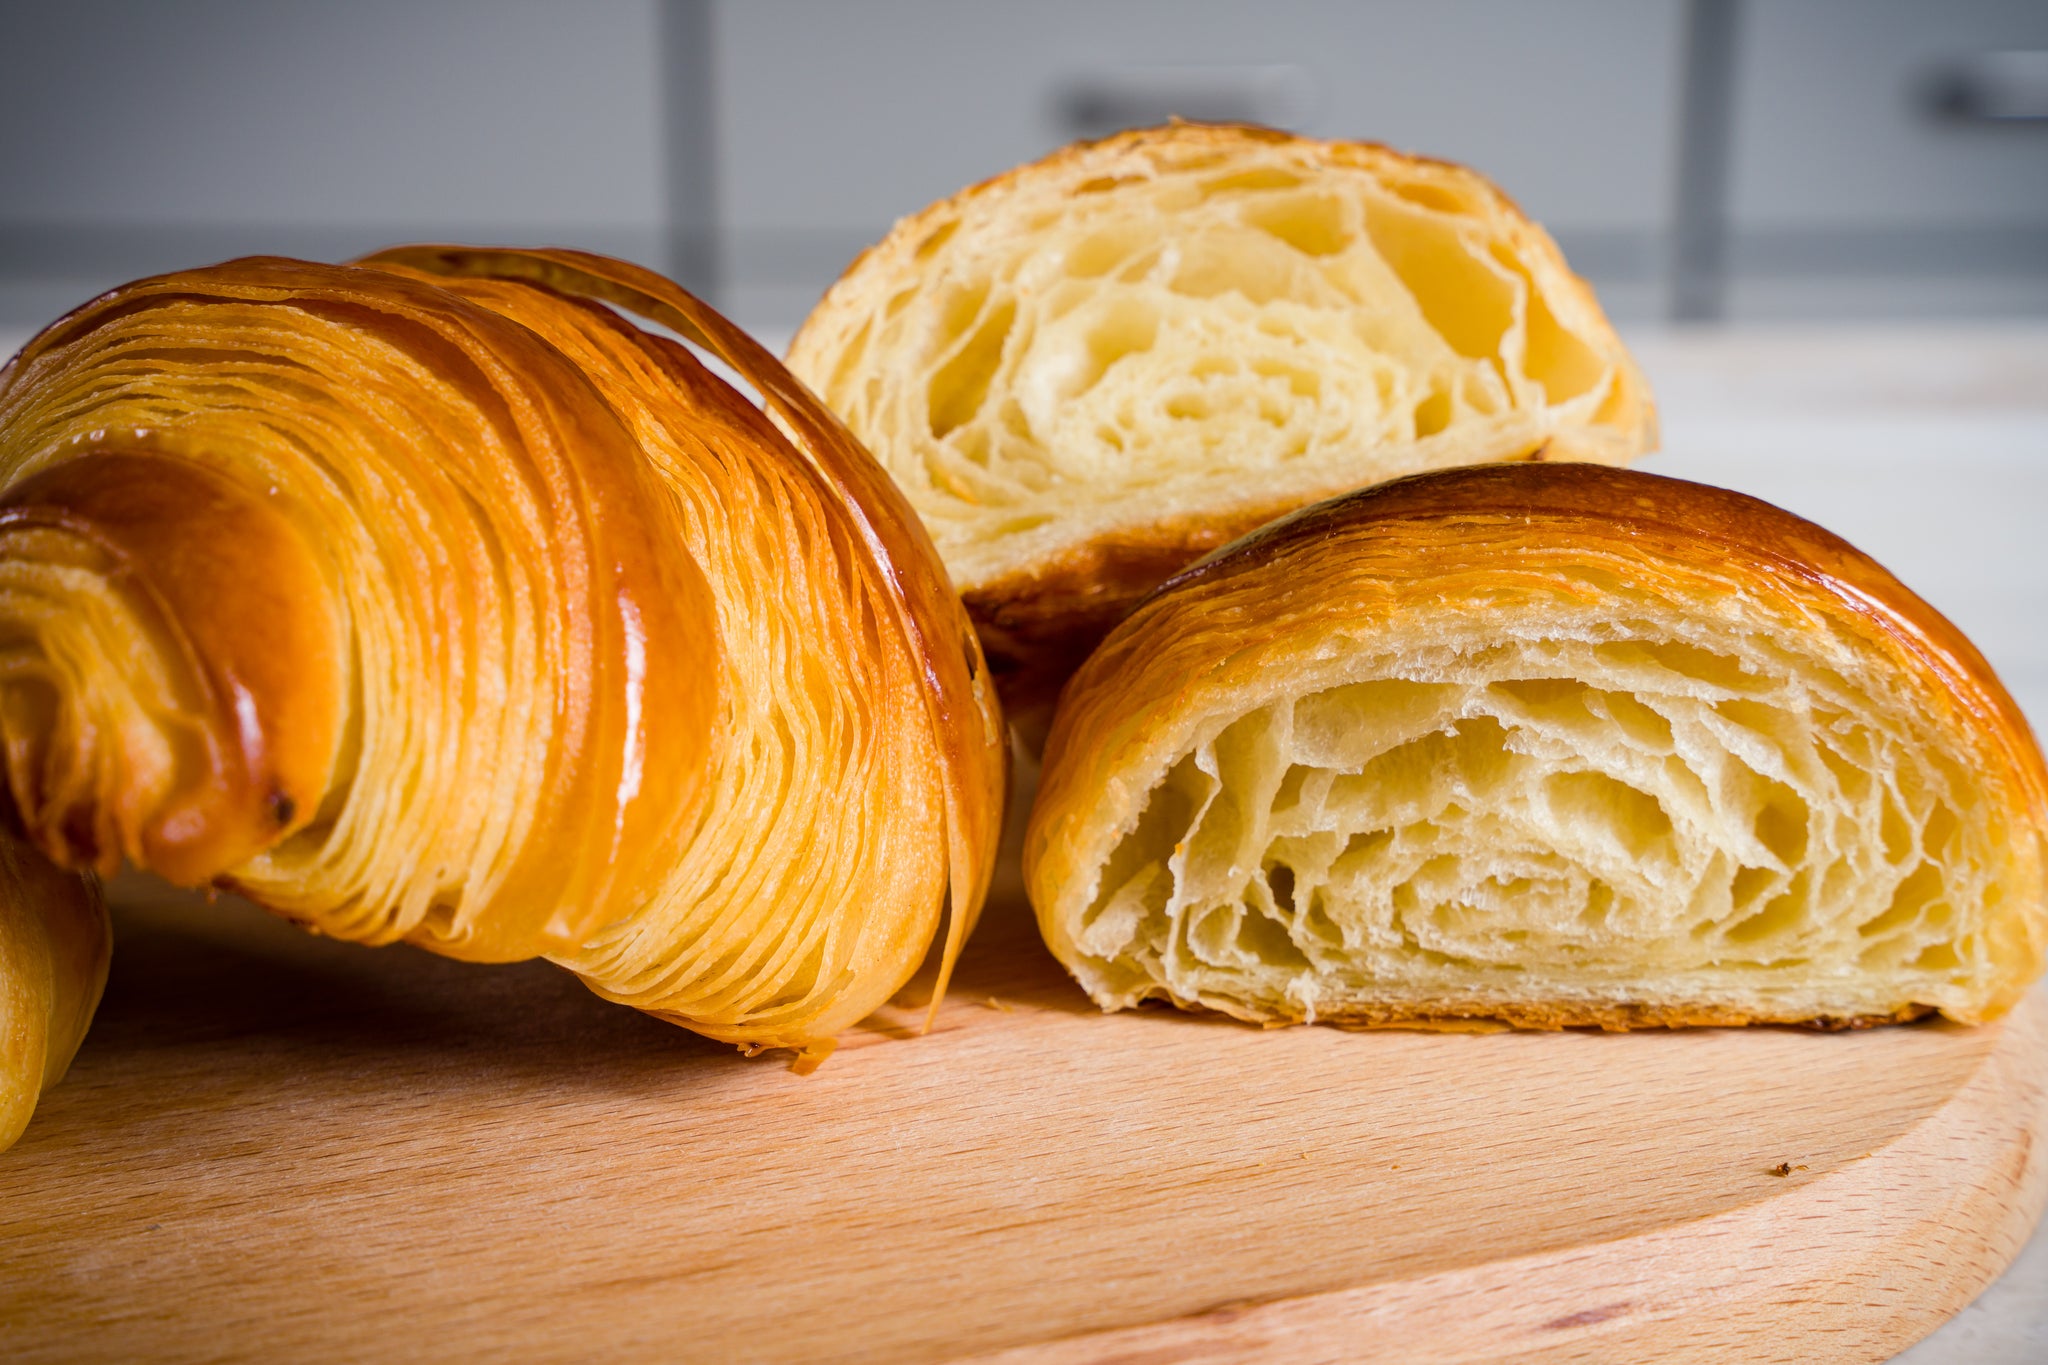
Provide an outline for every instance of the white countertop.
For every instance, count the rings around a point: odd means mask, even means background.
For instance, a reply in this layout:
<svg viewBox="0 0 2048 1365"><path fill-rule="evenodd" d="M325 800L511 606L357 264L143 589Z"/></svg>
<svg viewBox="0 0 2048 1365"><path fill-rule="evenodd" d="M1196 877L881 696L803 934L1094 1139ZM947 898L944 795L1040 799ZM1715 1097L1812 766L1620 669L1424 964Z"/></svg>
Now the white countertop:
<svg viewBox="0 0 2048 1365"><path fill-rule="evenodd" d="M1664 419L1664 450L1644 468L1748 491L1814 520L1866 550L1962 627L1982 648L2039 729L2048 723L2048 324L1630 331L1629 339L1650 378ZM2028 1365L2048 1359L2048 1233L2038 1232L2006 1275L1952 1321L1896 1359L1910 1365ZM763 326L756 332L779 353L788 333ZM0 354L12 354L26 334L0 331Z"/></svg>

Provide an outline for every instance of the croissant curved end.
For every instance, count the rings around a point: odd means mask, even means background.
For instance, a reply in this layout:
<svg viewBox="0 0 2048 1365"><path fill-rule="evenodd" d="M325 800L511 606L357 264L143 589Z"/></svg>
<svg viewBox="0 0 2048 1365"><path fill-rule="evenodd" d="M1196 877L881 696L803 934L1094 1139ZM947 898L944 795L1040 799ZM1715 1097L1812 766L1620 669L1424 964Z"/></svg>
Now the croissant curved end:
<svg viewBox="0 0 2048 1365"><path fill-rule="evenodd" d="M0 613L13 646L7 680L9 787L32 835L59 862L107 867L123 857L182 882L222 881L325 933L372 943L408 938L456 956L503 961L579 940L641 891L655 834L693 806L716 698L699 665L709 611L694 563L658 549L646 511L660 496L627 433L586 377L519 324L412 280L304 262L254 259L137 282L89 304L36 337L0 378L0 470L7 523ZM564 859L558 839L589 851Z"/></svg>
<svg viewBox="0 0 2048 1365"><path fill-rule="evenodd" d="M84 450L25 479L0 496L0 589L19 637L0 658L0 728L13 803L33 837L61 863L110 874L124 857L184 885L207 883L310 822L328 787L341 736L346 671L326 577L308 540L271 501L204 467L161 452L131 434L100 433Z"/></svg>

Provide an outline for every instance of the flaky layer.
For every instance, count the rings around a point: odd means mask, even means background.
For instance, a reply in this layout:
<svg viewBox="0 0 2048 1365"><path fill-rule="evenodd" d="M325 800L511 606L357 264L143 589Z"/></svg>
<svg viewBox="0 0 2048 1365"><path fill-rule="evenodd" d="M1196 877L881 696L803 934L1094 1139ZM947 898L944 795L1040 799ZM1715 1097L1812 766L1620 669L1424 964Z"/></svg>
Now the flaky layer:
<svg viewBox="0 0 2048 1365"><path fill-rule="evenodd" d="M1257 1019L1377 1023L1484 1016L1524 1025L1869 1021L1938 1011L1971 1022L2006 1009L2040 970L2048 924L2043 848L2048 781L2025 723L1968 643L1867 559L1795 518L1736 495L1613 470L1530 468L1435 475L1318 508L1191 572L1140 608L1075 679L1056 724L1027 848L1027 877L1049 944L1107 1009L1155 996Z"/></svg>
<svg viewBox="0 0 2048 1365"><path fill-rule="evenodd" d="M1067 149L904 220L829 292L792 344L791 363L879 455L922 514L975 614L1013 666L1060 647L1063 627L1097 638L1124 605L1191 559L1275 514L1334 492L1425 469L1530 457L1622 463L1654 445L1655 423L1644 384L1583 283L1571 275L1550 239L1477 174L1365 144L1322 142L1251 129L1176 125Z"/></svg>

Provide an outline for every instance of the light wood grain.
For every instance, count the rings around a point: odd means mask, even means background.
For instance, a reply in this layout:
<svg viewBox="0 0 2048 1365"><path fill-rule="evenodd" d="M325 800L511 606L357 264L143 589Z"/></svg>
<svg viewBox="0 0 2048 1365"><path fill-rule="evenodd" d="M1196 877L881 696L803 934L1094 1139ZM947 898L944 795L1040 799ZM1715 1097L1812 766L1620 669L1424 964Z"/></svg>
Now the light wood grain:
<svg viewBox="0 0 2048 1365"><path fill-rule="evenodd" d="M1152 1011L1103 1018L1055 968L1014 900L995 906L931 1038L903 1040L882 1020L808 1079L600 1001L546 965L486 968L314 940L241 906L138 905L118 912L115 974L95 1033L0 1170L0 1354L10 1359L441 1358L1108 1361L1365 1360L1876 1360L1925 1333L1996 1274L2022 1242L2048 1190L2044 1118L2048 1002L2038 993L2002 1026L1918 1026L1838 1037L1769 1029L1619 1036L1272 1031Z"/></svg>

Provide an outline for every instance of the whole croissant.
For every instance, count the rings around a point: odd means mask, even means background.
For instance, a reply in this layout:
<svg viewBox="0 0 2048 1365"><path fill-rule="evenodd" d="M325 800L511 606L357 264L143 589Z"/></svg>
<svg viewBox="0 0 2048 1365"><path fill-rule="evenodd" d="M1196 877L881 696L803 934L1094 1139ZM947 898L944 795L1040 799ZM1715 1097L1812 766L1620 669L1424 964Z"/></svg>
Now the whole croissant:
<svg viewBox="0 0 2048 1365"><path fill-rule="evenodd" d="M602 994L736 1044L828 1052L833 1036L898 991L925 956L951 899L939 988L977 914L993 860L1005 774L1000 719L971 628L918 521L865 451L769 354L699 301L652 272L584 253L411 247L343 267L259 258L145 280L103 296L40 334L0 377L0 576L23 589L0 600L8 667L0 688L7 785L29 836L63 866L110 869L124 858L183 884L220 883L322 933L371 944L402 940L477 962L550 956ZM598 299L650 316L715 353L761 390L765 416L676 343L626 322Z"/></svg>

